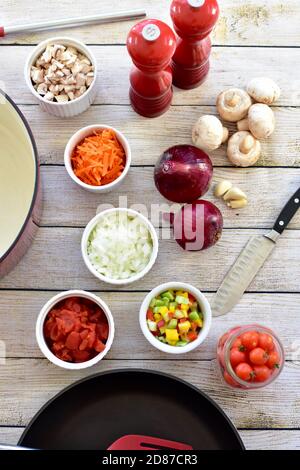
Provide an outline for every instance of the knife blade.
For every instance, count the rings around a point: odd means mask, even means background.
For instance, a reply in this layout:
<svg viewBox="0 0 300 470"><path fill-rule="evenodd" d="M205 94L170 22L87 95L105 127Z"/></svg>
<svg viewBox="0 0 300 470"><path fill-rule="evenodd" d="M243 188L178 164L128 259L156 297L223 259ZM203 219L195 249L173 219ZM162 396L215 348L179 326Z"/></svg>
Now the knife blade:
<svg viewBox="0 0 300 470"><path fill-rule="evenodd" d="M225 277L220 287L214 297L211 304L212 312L213 316L220 316L229 312L239 301L254 278L272 252L276 245L277 240L296 213L300 206L300 187L287 203L277 219L273 229L267 234L251 238Z"/></svg>

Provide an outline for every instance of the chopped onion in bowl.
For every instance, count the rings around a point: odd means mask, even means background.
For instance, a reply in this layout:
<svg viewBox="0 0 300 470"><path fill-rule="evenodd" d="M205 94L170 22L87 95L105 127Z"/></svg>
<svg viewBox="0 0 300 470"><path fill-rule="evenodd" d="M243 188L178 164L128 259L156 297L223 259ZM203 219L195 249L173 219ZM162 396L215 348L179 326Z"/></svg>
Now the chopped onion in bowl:
<svg viewBox="0 0 300 470"><path fill-rule="evenodd" d="M131 215L125 212L113 212L106 215L101 218L92 231L88 239L87 252L90 261L96 270L102 275L108 278L118 280L128 279L144 270L149 263L153 250L153 242L149 230L139 217Z"/></svg>

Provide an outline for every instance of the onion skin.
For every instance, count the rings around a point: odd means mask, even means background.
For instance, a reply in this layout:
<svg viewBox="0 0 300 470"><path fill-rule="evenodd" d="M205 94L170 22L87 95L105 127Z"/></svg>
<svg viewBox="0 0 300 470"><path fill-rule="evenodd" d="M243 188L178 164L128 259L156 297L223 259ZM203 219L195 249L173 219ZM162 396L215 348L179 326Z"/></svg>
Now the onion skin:
<svg viewBox="0 0 300 470"><path fill-rule="evenodd" d="M204 200L198 200L190 204L185 205L174 217L172 223L172 216L170 220L173 226L175 240L184 250L191 251L202 251L216 244L219 240L222 234L223 224L223 218L221 212L215 205L208 201Z"/></svg>
<svg viewBox="0 0 300 470"><path fill-rule="evenodd" d="M162 155L156 165L154 173L155 184L159 192L167 199L173 202L182 203L191 203L205 194L209 188L212 179L213 171L212 163L208 155L198 148L191 145L177 145L166 150Z"/></svg>

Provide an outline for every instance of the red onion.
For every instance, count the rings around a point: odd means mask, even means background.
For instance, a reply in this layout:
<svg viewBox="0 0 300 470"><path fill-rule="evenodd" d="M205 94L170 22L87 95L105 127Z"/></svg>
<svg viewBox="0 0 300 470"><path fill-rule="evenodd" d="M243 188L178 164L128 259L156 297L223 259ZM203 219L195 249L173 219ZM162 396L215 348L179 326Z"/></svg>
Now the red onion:
<svg viewBox="0 0 300 470"><path fill-rule="evenodd" d="M198 200L185 206L175 215L171 213L171 222L173 226L174 233L174 237L178 244L184 249L190 251L199 251L207 249L217 243L221 236L223 227L223 218L219 209L213 204L205 200Z"/></svg>
<svg viewBox="0 0 300 470"><path fill-rule="evenodd" d="M212 178L213 170L212 163L208 155L201 150L191 145L179 145L170 148L164 152L160 159L157 163L155 168L154 177L156 186L160 193L168 200L179 203L185 203L192 202L204 195L208 189Z"/></svg>

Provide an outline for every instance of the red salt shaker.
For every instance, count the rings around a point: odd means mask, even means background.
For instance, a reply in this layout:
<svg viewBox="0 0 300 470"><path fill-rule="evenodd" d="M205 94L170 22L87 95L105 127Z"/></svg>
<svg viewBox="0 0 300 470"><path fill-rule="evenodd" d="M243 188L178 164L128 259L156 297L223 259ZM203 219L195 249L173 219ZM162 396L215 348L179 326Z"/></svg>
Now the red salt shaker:
<svg viewBox="0 0 300 470"><path fill-rule="evenodd" d="M209 58L211 51L211 41L209 36L219 17L219 8L217 0L173 0L171 6L171 16L175 30L179 37L177 41L177 48L172 60L173 80L173 84L178 87L184 89L191 89L200 85L207 77L209 70Z"/></svg>
<svg viewBox="0 0 300 470"><path fill-rule="evenodd" d="M129 33L127 40L127 49L133 61L134 65L130 74L130 99L133 109L138 113L146 117L155 117L164 113L169 107L171 103L173 94L172 85L172 74L170 63L176 47L176 37L170 27L163 22L155 19L148 19L140 22L133 27Z"/></svg>

